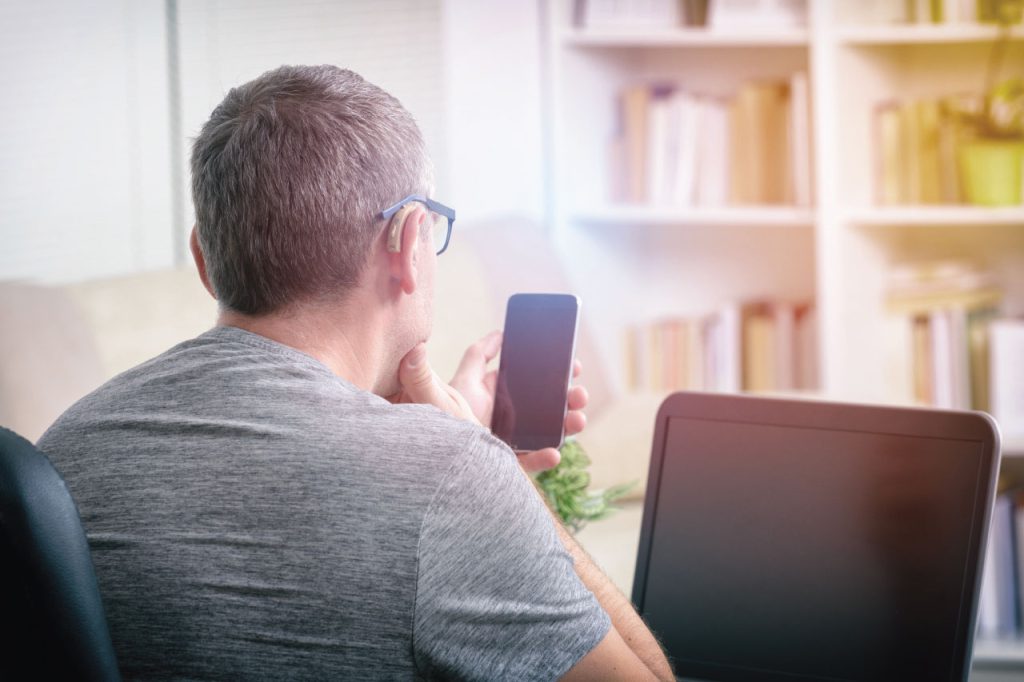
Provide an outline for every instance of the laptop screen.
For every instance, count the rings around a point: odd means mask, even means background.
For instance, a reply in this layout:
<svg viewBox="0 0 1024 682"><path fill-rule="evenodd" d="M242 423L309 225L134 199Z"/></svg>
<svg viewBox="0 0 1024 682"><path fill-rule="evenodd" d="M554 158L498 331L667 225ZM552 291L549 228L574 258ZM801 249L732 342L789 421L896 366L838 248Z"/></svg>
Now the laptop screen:
<svg viewBox="0 0 1024 682"><path fill-rule="evenodd" d="M978 541L991 472L981 440L676 417L668 418L656 498L644 512L653 516L648 532L641 612L668 651L679 675L709 679L926 680L959 679L963 663L962 633L971 620Z"/></svg>

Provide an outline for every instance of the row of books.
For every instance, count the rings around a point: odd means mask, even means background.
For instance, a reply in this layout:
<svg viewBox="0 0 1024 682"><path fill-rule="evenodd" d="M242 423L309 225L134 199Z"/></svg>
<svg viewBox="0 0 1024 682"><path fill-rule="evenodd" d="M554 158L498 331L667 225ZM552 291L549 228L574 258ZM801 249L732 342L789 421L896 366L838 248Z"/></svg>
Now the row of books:
<svg viewBox="0 0 1024 682"><path fill-rule="evenodd" d="M939 98L925 98L907 101L885 101L875 108L876 166L876 200L881 205L916 204L955 204L964 201L957 161L957 151L971 136L962 122L962 113L980 110L981 98L977 96L958 95Z"/></svg>
<svg viewBox="0 0 1024 682"><path fill-rule="evenodd" d="M575 26L591 28L637 28L654 29L684 26L720 28L781 28L807 25L807 4L805 0L575 0L573 19ZM1014 13L1013 3L1002 0L886 0L879 2L864 2L857 5L857 23L892 23L915 24L1021 22L1019 9Z"/></svg>
<svg viewBox="0 0 1024 682"><path fill-rule="evenodd" d="M893 268L887 284L887 306L892 313L904 316L910 328L910 363L915 401L943 408L984 410L991 412L1001 424L1004 433L1012 435L1024 434L1024 321L1002 317L1003 291L994 273L972 263L957 261L941 261Z"/></svg>
<svg viewBox="0 0 1024 682"><path fill-rule="evenodd" d="M956 261L939 261L899 266L890 271L887 284L887 305L890 312L905 316L910 326L910 353L915 401L922 404L958 409L988 409L990 368L989 363L988 330L991 321L997 318L1003 294L994 275L972 263Z"/></svg>
<svg viewBox="0 0 1024 682"><path fill-rule="evenodd" d="M573 21L576 26L588 28L638 28L653 29L679 27L743 28L752 27L784 27L804 25L806 21L806 4L804 0L576 0L573 10Z"/></svg>
<svg viewBox="0 0 1024 682"><path fill-rule="evenodd" d="M868 16L864 18L876 22L886 22L920 24L959 23L970 22L994 22L1010 19L1003 14L1009 10L1010 3L1006 3L1001 0L905 0L903 1L865 3L867 12L875 12L877 16Z"/></svg>
<svg viewBox="0 0 1024 682"><path fill-rule="evenodd" d="M809 390L817 387L817 321L813 305L770 301L756 301L726 306L710 315L693 318L665 319L627 329L625 341L626 384L634 390L772 391Z"/></svg>
<svg viewBox="0 0 1024 682"><path fill-rule="evenodd" d="M984 636L998 638L1014 637L1024 634L1024 548L1024 495L1018 490L1010 490L998 495L994 504L984 562L978 614L978 633Z"/></svg>
<svg viewBox="0 0 1024 682"><path fill-rule="evenodd" d="M783 204L808 206L812 201L808 89L806 74L797 72L789 80L745 83L730 100L704 95L671 85L638 85L624 89L619 98L619 123L612 142L610 187L613 202L679 206L717 206L729 204Z"/></svg>

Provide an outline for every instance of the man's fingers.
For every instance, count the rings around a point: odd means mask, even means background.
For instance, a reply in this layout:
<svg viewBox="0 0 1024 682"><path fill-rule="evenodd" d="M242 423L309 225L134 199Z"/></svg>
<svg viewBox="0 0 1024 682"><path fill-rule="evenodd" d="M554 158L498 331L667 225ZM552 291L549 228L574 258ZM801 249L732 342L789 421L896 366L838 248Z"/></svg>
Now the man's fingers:
<svg viewBox="0 0 1024 682"><path fill-rule="evenodd" d="M433 372L427 360L425 344L420 343L402 359L399 369L399 379L406 397L412 402L436 404L441 397Z"/></svg>
<svg viewBox="0 0 1024 682"><path fill-rule="evenodd" d="M560 460L560 454L558 450L553 448L547 448L522 454L518 456L520 466L528 473L538 473L556 467Z"/></svg>
<svg viewBox="0 0 1024 682"><path fill-rule="evenodd" d="M575 435L583 431L586 426L587 419L585 413L577 410L567 412L564 424L565 432L566 436L570 436Z"/></svg>
<svg viewBox="0 0 1024 682"><path fill-rule="evenodd" d="M582 371L582 365L578 358L574 358L572 374L572 377L575 378L579 377Z"/></svg>
<svg viewBox="0 0 1024 682"><path fill-rule="evenodd" d="M585 387L581 386L573 386L568 393L567 404L569 410L580 410L585 408L589 400L589 396Z"/></svg>
<svg viewBox="0 0 1024 682"><path fill-rule="evenodd" d="M456 378L462 377L467 378L482 376L491 360L495 358L500 350L502 341L502 332L495 330L484 336L467 349L455 374Z"/></svg>

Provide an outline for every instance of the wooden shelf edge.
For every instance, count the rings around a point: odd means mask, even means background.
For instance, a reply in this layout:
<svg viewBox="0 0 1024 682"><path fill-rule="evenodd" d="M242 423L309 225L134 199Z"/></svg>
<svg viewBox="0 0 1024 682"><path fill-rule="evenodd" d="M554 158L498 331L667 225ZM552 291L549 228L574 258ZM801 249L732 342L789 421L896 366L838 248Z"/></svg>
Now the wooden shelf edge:
<svg viewBox="0 0 1024 682"><path fill-rule="evenodd" d="M849 210L845 217L847 223L864 227L946 226L999 225L1020 226L1024 229L1024 206L990 207L955 205L946 205L936 206L903 206L881 207Z"/></svg>
<svg viewBox="0 0 1024 682"><path fill-rule="evenodd" d="M579 28L563 31L561 38L563 44L576 47L793 47L805 47L809 45L809 31L801 28L744 30L725 30L710 28L603 28Z"/></svg>
<svg viewBox="0 0 1024 682"><path fill-rule="evenodd" d="M813 210L808 208L767 206L761 207L669 207L626 205L611 205L569 212L568 217L574 222L586 223L617 224L671 225L699 227L704 226L774 227L812 227L816 221Z"/></svg>
<svg viewBox="0 0 1024 682"><path fill-rule="evenodd" d="M994 25L964 23L959 24L950 24L930 25L890 25L841 27L836 32L836 38L839 43L850 45L877 46L925 44L988 42L996 40L999 35L999 29ZM1011 28L1010 35L1011 40L1024 40L1024 28L1020 25L1016 25Z"/></svg>

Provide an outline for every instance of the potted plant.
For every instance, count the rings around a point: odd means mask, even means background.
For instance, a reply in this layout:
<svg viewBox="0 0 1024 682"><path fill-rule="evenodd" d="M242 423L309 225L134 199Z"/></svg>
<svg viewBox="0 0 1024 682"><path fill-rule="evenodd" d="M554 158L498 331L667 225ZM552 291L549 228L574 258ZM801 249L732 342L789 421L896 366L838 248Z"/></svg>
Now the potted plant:
<svg viewBox="0 0 1024 682"><path fill-rule="evenodd" d="M992 4L992 19L999 24L1000 34L993 46L988 65L985 90L979 101L976 97L974 105L967 104L956 113L963 122L967 137L958 150L959 173L965 199L971 204L993 206L1021 204L1024 185L1024 79L1018 77L1000 82L999 76L1010 40L1010 26L1021 20L1023 0L994 0Z"/></svg>
<svg viewBox="0 0 1024 682"><path fill-rule="evenodd" d="M579 443L573 440L567 440L560 449L561 459L557 466L536 476L537 484L554 511L573 535L589 522L605 518L617 509L613 502L627 493L635 486L636 482L617 485L604 490L589 490L590 476L587 470L591 461Z"/></svg>

